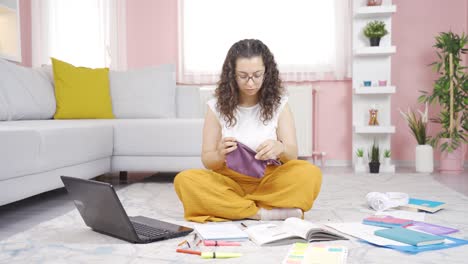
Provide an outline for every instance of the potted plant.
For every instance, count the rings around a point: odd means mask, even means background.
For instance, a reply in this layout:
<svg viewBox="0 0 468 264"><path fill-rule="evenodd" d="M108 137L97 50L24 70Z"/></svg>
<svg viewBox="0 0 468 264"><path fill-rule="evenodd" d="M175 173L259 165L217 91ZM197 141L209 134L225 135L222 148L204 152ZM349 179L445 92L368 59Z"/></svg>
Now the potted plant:
<svg viewBox="0 0 468 264"><path fill-rule="evenodd" d="M433 69L441 76L435 81L432 93L426 91L422 91L423 95L419 97L419 102L427 102L431 103L438 102L441 108L439 115L435 118L430 119L432 122L441 124L442 130L430 139L430 144L435 147L438 146L442 154L440 160L440 171L443 173L453 173L458 174L463 172L463 167L466 144L468 141L468 111L466 111L468 102L468 76L465 69L468 68L461 65L462 56L467 53L467 49L464 48L468 41L464 33L460 36L452 32L442 32L436 38L436 44L432 47L435 47L438 60L432 63Z"/></svg>
<svg viewBox="0 0 468 264"><path fill-rule="evenodd" d="M429 139L430 139L427 135L428 109L428 103L426 103L424 113L419 110L419 117L411 110L408 108L407 112L400 111L401 114L407 122L409 127L417 142L415 153L415 162L416 172L420 172L431 173L433 170L433 150L432 146L428 144Z"/></svg>
<svg viewBox="0 0 468 264"><path fill-rule="evenodd" d="M379 173L380 163L380 153L379 148L374 139L374 142L371 149L368 154L369 158L369 167L370 173Z"/></svg>
<svg viewBox="0 0 468 264"><path fill-rule="evenodd" d="M362 167L364 166L364 159L363 161L364 150L362 148L358 148L356 151L357 160L356 161L357 166Z"/></svg>
<svg viewBox="0 0 468 264"><path fill-rule="evenodd" d="M370 39L370 45L373 46L379 46L380 42L380 39L387 34L389 33L386 29L385 24L383 21L379 21L375 20L368 23L367 24L364 29L364 34L366 37Z"/></svg>

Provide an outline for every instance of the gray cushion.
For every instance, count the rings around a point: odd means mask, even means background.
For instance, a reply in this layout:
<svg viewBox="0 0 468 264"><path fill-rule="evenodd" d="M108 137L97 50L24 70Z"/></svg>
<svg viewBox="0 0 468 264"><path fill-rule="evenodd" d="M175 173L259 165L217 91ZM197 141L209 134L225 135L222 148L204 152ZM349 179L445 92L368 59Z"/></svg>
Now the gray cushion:
<svg viewBox="0 0 468 264"><path fill-rule="evenodd" d="M109 75L111 94L112 98L113 112L116 118L172 118L176 117L175 97L175 88L176 84L175 77L175 66L168 64L157 66L133 70L129 70L124 72L110 71Z"/></svg>

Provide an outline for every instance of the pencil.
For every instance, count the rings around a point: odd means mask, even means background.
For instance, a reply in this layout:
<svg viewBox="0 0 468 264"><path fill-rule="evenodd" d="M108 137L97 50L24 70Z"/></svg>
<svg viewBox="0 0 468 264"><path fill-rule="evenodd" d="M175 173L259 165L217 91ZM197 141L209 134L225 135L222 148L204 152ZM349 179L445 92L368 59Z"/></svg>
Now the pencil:
<svg viewBox="0 0 468 264"><path fill-rule="evenodd" d="M187 240L185 240L181 242L177 245L180 246L184 244L187 243Z"/></svg>

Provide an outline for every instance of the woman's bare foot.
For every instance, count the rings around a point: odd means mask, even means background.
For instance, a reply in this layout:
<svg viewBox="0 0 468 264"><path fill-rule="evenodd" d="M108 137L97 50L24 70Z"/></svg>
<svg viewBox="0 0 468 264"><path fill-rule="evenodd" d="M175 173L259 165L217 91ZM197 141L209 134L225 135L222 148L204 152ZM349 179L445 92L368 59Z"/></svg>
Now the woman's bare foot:
<svg viewBox="0 0 468 264"><path fill-rule="evenodd" d="M260 208L257 213L253 216L248 218L250 219L261 220L283 220L290 217L295 217L303 219L303 212L301 209L297 208L274 208L269 210L264 208Z"/></svg>

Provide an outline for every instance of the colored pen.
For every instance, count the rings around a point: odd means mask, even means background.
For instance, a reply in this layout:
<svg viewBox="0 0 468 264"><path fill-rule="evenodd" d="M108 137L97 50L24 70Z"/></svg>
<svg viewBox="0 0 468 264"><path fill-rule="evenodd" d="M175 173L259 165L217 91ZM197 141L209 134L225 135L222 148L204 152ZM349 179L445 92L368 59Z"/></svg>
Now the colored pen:
<svg viewBox="0 0 468 264"><path fill-rule="evenodd" d="M241 253L237 253L219 252L202 252L201 254L201 258L207 259L212 258L234 258L242 256L242 254Z"/></svg>
<svg viewBox="0 0 468 264"><path fill-rule="evenodd" d="M193 250L183 249L176 249L176 252L180 253L193 254L198 255L202 255L202 252Z"/></svg>
<svg viewBox="0 0 468 264"><path fill-rule="evenodd" d="M240 246L242 245L238 242L223 241L211 240L204 240L203 242L205 246Z"/></svg>
<svg viewBox="0 0 468 264"><path fill-rule="evenodd" d="M187 240L185 240L181 242L177 245L180 246L184 244L187 243Z"/></svg>

